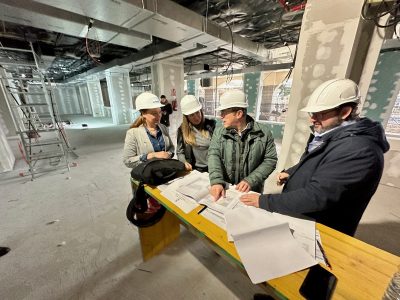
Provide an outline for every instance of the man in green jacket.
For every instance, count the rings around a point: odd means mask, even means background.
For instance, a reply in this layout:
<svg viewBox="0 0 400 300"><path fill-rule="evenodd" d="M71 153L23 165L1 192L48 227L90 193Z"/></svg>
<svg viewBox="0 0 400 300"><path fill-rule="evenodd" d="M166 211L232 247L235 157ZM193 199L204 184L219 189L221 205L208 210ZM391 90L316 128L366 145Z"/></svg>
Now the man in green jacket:
<svg viewBox="0 0 400 300"><path fill-rule="evenodd" d="M247 109L248 105L246 97L242 91L234 90L227 92L220 97L220 106L216 109L221 112L221 118L224 126L215 129L208 152L209 175L211 187L211 194L216 201L221 197L225 196L225 188L227 183L236 185L236 189L241 192L255 191L256 192L262 192L265 179L272 173L276 166L277 158L274 141L271 132L265 125L255 122L254 119L247 115Z"/></svg>

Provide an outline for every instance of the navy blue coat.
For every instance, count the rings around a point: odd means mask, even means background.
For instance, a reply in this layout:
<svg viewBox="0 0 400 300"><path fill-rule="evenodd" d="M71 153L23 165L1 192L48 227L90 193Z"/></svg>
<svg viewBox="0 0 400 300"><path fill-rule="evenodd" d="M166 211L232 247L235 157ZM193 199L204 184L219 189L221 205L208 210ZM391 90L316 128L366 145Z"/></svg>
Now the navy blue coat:
<svg viewBox="0 0 400 300"><path fill-rule="evenodd" d="M332 131L323 136L323 142L319 147L308 153L307 148L297 165L287 170L290 175L281 194L261 195L260 200L260 207L267 210L290 215L302 214L310 217L323 224L347 234L354 235L355 231L364 211L377 188L383 171L384 161L383 153L389 151L389 145L386 139L383 128L380 123L364 118L355 123ZM311 134L309 142L313 139Z"/></svg>

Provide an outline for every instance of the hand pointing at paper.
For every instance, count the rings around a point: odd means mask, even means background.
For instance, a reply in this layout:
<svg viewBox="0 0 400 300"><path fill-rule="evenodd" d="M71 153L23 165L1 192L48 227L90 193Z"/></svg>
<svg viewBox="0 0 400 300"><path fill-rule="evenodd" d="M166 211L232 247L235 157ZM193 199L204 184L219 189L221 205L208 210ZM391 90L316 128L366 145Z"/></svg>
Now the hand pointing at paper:
<svg viewBox="0 0 400 300"><path fill-rule="evenodd" d="M240 197L240 201L246 205L251 206L253 206L259 208L259 200L260 194L256 193L248 193L250 194L246 194Z"/></svg>
<svg viewBox="0 0 400 300"><path fill-rule="evenodd" d="M213 196L214 201L217 201L219 198L224 197L225 197L226 193L223 185L219 184L215 184L217 185L212 185L210 191L211 196Z"/></svg>

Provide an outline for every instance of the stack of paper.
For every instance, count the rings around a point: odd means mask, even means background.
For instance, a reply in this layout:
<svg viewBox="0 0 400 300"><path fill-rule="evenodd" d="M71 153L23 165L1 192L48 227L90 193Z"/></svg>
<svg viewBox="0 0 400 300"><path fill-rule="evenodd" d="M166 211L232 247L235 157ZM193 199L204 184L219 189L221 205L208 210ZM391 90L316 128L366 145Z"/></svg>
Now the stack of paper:
<svg viewBox="0 0 400 300"><path fill-rule="evenodd" d="M183 211L186 213L188 213L194 209L199 206L197 201L209 194L209 184L208 173L201 173L197 171L192 171L191 173L185 176L178 179L172 181L167 184L157 187L161 190L161 194L171 201Z"/></svg>
<svg viewBox="0 0 400 300"><path fill-rule="evenodd" d="M283 215L244 205L240 200L242 193L237 191L233 185L226 190L226 196L215 202L209 192L210 188L208 174L192 171L190 174L172 181L165 185L159 187L163 195L186 213L190 212L200 204L208 207L201 213L204 217L227 231L229 241L234 241L237 250L245 268L251 280L255 284L292 273L316 264L316 239L315 222Z"/></svg>
<svg viewBox="0 0 400 300"><path fill-rule="evenodd" d="M313 256L306 252L293 237L288 223L273 217L272 214L253 207L241 207L225 213L228 233L232 236L237 250L247 272L252 282L256 284L278 277L286 275L314 265L317 263Z"/></svg>

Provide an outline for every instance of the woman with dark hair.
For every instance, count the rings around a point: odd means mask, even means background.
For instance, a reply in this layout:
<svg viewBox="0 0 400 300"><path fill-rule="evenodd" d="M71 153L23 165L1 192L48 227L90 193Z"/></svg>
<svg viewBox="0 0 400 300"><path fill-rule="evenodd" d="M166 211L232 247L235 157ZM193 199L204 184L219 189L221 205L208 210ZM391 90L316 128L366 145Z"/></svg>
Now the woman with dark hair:
<svg viewBox="0 0 400 300"><path fill-rule="evenodd" d="M185 163L185 166L188 171L194 169L202 172L207 172L208 170L207 160L208 150L213 132L215 128L215 120L211 120L204 117L202 106L198 99L194 96L190 95L185 95L181 101L181 107L183 115L183 119L182 124L179 128L177 134L177 155L179 160Z"/></svg>
<svg viewBox="0 0 400 300"><path fill-rule="evenodd" d="M140 163L152 158L171 158L174 154L174 146L170 137L166 126L160 124L161 112L161 108L163 106L157 96L148 92L144 92L137 97L136 102L136 109L140 111L141 116L132 124L131 128L127 131L124 148L123 159L124 164L129 168L133 168Z"/></svg>

